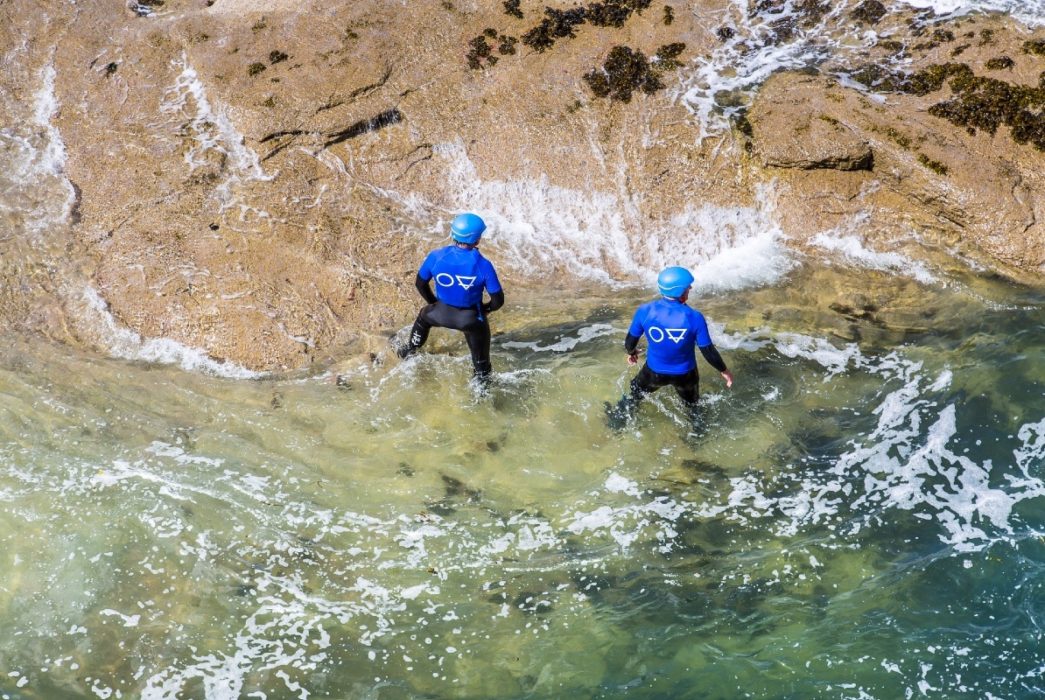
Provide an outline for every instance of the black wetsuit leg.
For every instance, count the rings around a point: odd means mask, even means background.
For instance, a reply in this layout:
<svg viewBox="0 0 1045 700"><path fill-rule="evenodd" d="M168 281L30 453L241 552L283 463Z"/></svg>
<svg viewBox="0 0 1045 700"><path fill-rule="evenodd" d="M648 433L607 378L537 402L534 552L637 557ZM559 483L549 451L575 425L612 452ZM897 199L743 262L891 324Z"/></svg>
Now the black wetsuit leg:
<svg viewBox="0 0 1045 700"><path fill-rule="evenodd" d="M631 381L629 394L622 397L615 408L610 411L611 422L618 423L629 420L634 414L644 397L667 385L674 386L678 394L686 405L691 417L696 415L699 396L699 376L696 368L683 375L668 375L655 372L645 364Z"/></svg>
<svg viewBox="0 0 1045 700"><path fill-rule="evenodd" d="M490 358L491 333L488 321L484 318L468 327L461 329L464 333L470 351L473 364L474 375L482 382L487 381L492 371L492 366Z"/></svg>
<svg viewBox="0 0 1045 700"><path fill-rule="evenodd" d="M475 376L483 380L488 378L492 370L490 359L490 350L491 334L488 321L484 318L480 318L478 310L470 308L464 309L450 306L438 301L424 307L420 312L412 328L408 344L400 354L404 357L412 354L426 342L432 327L443 327L463 332L470 351Z"/></svg>

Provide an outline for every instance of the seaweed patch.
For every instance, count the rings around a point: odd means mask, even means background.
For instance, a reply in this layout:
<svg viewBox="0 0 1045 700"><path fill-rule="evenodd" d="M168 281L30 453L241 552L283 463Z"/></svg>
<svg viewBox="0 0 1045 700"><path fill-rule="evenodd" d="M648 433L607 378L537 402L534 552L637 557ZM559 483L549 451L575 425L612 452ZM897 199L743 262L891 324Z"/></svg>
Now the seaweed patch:
<svg viewBox="0 0 1045 700"><path fill-rule="evenodd" d="M955 125L966 128L971 135L981 130L993 135L1001 125L1009 126L1013 140L1021 144L1028 143L1045 152L1045 74L1039 78L1039 87L1010 83L994 78L977 76L968 65L961 63L933 64L912 74L894 73L876 64L867 65L852 73L851 77L876 91L899 92L922 96L938 91L947 83L953 94L951 99L932 105L928 111L931 115L945 119ZM996 69L1011 67L1004 56L987 63L989 68Z"/></svg>
<svg viewBox="0 0 1045 700"><path fill-rule="evenodd" d="M1024 42L1022 49L1024 53L1041 56L1045 56L1045 39L1038 39L1034 40L1029 40Z"/></svg>
<svg viewBox="0 0 1045 700"><path fill-rule="evenodd" d="M516 53L517 37L498 34L497 30L488 27L483 33L469 41L470 50L467 55L468 67L474 70L495 66L499 59L493 52L494 47L490 42L497 42L497 52L502 55L511 55Z"/></svg>
<svg viewBox="0 0 1045 700"><path fill-rule="evenodd" d="M515 17L523 20L524 16L520 8L521 0L506 0L503 2L504 14Z"/></svg>
<svg viewBox="0 0 1045 700"><path fill-rule="evenodd" d="M856 7L851 14L851 17L857 21L872 25L876 24L886 15L887 11L884 5L878 0L865 0L861 4Z"/></svg>
<svg viewBox="0 0 1045 700"><path fill-rule="evenodd" d="M949 170L947 166L930 158L923 153L919 153L917 157L918 162L927 168L940 175L945 176L948 174Z"/></svg>
<svg viewBox="0 0 1045 700"><path fill-rule="evenodd" d="M626 46L615 46L610 52L602 67L588 72L583 78L595 96L628 103L636 90L651 94L665 87L660 75L666 70L676 68L680 65L676 59L686 47L682 42L661 46L651 61L641 50L634 50Z"/></svg>
<svg viewBox="0 0 1045 700"><path fill-rule="evenodd" d="M632 14L646 9L652 4L652 0L606 0L566 10L561 10L545 7L545 16L540 23L532 28L523 35L522 42L539 53L551 48L559 39L576 37L576 27L585 23L606 27L622 27Z"/></svg>
<svg viewBox="0 0 1045 700"><path fill-rule="evenodd" d="M400 110L393 108L368 119L358 121L341 131L330 134L322 147L327 148L355 137L396 124L403 120L404 116Z"/></svg>
<svg viewBox="0 0 1045 700"><path fill-rule="evenodd" d="M1015 65L1015 61L1011 58L1007 56L1000 56L988 60L985 64L985 67L989 70L1011 70Z"/></svg>

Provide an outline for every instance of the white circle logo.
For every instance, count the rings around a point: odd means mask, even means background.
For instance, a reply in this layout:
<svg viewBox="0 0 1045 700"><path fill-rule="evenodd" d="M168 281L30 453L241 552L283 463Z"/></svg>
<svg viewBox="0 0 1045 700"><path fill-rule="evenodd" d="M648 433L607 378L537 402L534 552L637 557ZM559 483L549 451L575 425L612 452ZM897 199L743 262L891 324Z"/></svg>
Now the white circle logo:
<svg viewBox="0 0 1045 700"><path fill-rule="evenodd" d="M437 284L441 286L448 287L453 286L455 282L454 277L449 274L445 273L440 273L435 276L435 280Z"/></svg>

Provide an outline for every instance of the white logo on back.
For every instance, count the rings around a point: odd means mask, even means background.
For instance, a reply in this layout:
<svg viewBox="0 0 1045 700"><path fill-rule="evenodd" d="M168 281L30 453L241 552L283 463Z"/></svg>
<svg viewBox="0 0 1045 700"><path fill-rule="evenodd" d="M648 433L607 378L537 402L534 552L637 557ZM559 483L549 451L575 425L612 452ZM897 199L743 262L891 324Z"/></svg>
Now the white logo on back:
<svg viewBox="0 0 1045 700"><path fill-rule="evenodd" d="M662 328L655 326L651 326L647 331L647 335L652 342L658 343L663 342L666 337L678 345L684 338L688 329L684 328Z"/></svg>
<svg viewBox="0 0 1045 700"><path fill-rule="evenodd" d="M453 287L455 284L468 291L476 282L478 276L451 275L447 273L439 273L435 275L435 280L438 285L445 287Z"/></svg>

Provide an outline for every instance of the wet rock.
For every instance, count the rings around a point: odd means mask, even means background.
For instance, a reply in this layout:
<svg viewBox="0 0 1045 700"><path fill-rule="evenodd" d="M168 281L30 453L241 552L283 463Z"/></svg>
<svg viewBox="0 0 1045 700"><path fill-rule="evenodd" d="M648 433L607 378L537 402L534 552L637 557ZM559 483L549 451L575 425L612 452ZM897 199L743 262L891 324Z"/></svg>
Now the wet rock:
<svg viewBox="0 0 1045 700"><path fill-rule="evenodd" d="M795 74L776 74L756 93L722 93L719 106L735 125L731 132L704 135L681 101L645 89L678 84L666 66L738 41L735 28L706 23L712 15L675 11L671 26L649 2L558 4L560 14L545 14L538 3L520 21L522 3L496 3L488 13L432 6L363 1L325 6L323 13L283 0L272 0L263 16L257 2L168 2L149 19L94 3L51 3L52 23L41 25L36 3L14 0L3 4L9 45L29 47L4 66L0 92L30 106L45 65L55 66L54 97L60 107L50 120L66 147L63 175L82 189L68 227L54 228L55 265L29 265L32 252L4 256L10 282L0 293L0 322L107 352L109 343L99 325L82 320L84 269L114 324L144 337L171 339L257 370L280 372L331 359L385 357L388 331L410 322L418 307L411 282L421 249L437 237L447 212L468 205L460 196L493 181L523 185L540 180L578 193L614 192L637 205L636 216L654 221L686 211L695 201L720 206L750 206L770 181L786 243L801 248L809 237L844 226L861 212L875 212L866 241L921 240L903 252L952 251L1007 275L1039 278L1044 265L1045 169L1036 146L1040 112L1030 101L1016 109L977 101L991 94L1018 102L1042 80L1041 39L1032 40L1014 21L998 16L971 16L958 22L925 16L909 31L901 13L881 19L893 33L869 55L879 59L913 41L944 41L932 56L904 55L910 75L894 76L884 62L871 96L821 76L780 90ZM760 141L787 151L794 124L777 136L759 125L760 110L791 101L809 104L809 129L823 129L830 152L789 159L833 167L777 167L749 154ZM630 47L620 62L632 104L625 110L577 98L588 89L583 79L615 46ZM938 28L962 34L962 59L978 79L1004 77L1010 88L971 83L964 69L929 69L951 51ZM570 270L522 266L504 271L510 284L559 282L579 289L583 284ZM510 40L537 25L549 41L574 41L569 50L536 52ZM852 136L870 145L874 170L836 170L860 161L838 146ZM481 77L461 65L470 37L486 43ZM682 40L690 44L682 55L645 54L646 73L635 53ZM1003 55L1015 59L1011 71L984 75L986 60ZM811 22L824 3L791 3ZM606 273L620 279L629 275L608 258ZM9 125L33 116L24 110L1 120ZM777 34L802 28L802 22L776 26ZM639 23L635 14L647 6L656 11ZM789 3L760 3L766 13ZM430 36L453 36L453 41L423 41ZM562 157L591 151L593 159ZM266 68L249 75L254 60Z"/></svg>
<svg viewBox="0 0 1045 700"><path fill-rule="evenodd" d="M770 105L763 101L746 114L753 131L754 153L766 167L810 169L831 169L844 171L871 170L875 161L870 145L850 128L829 114L819 113L813 100L796 97L789 98L783 97Z"/></svg>
<svg viewBox="0 0 1045 700"><path fill-rule="evenodd" d="M1032 110L1017 118L1022 99L1031 100L1036 88L1003 90L996 79L976 76L966 64L930 64L899 76L883 69L876 77L898 93L893 102L921 105L901 120L884 120L887 110L824 79L788 74L775 75L763 88L748 114L753 124L754 143L765 164L786 160L782 155L798 149L793 143L759 143L764 129L771 137L803 131L804 120L823 122L817 127L832 126L830 119L841 121L850 132L850 143L866 142L872 150L875 176L885 177L886 188L869 194L863 181L848 174L828 169L775 168L776 172L793 172L786 186L791 193L782 200L783 220L795 222L795 229L815 227L818 219L823 231L841 223L840 213L874 206L879 230L894 226L885 212L901 213L907 224L894 223L897 232L914 224L927 238L948 246L961 245L970 251L986 251L997 260L1011 260L1019 266L1032 259L1039 270L1044 263L1041 205L1028 189L1045 183L1037 173L1039 155L1019 155L1015 149L1001 148L999 139L979 146L974 131L940 128L938 119L925 114L945 114L935 91L947 88L956 96L946 115L957 125L1010 121L1025 130L1012 132L1030 142L1036 134ZM1003 243L996 233L1000 228L1029 231L1026 241L1009 238ZM998 88L993 100L977 102L975 89ZM969 167L969 150L977 152L976 167ZM822 206L808 196L820 191ZM759 128L768 114L770 126ZM803 206L792 209L792 202L804 202ZM801 160L791 155L786 162Z"/></svg>
<svg viewBox="0 0 1045 700"><path fill-rule="evenodd" d="M445 474L441 476L445 489L445 495L448 499L464 497L471 502L477 502L481 500L481 491L475 490L468 487L461 481L453 477Z"/></svg>

